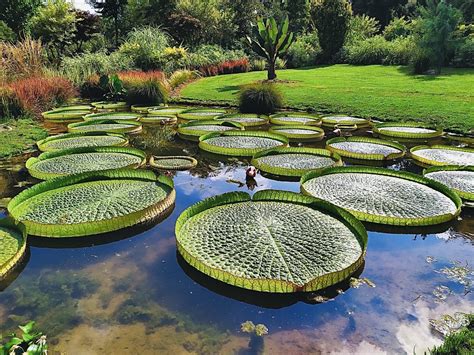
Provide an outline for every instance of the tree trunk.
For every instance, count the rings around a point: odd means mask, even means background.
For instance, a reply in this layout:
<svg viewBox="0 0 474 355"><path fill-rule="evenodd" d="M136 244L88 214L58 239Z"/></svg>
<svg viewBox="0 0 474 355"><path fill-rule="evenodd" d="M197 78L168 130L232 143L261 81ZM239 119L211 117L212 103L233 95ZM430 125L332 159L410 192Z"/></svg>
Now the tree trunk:
<svg viewBox="0 0 474 355"><path fill-rule="evenodd" d="M270 80L275 80L277 77L275 67L275 61L269 61L268 64L268 68L267 79Z"/></svg>

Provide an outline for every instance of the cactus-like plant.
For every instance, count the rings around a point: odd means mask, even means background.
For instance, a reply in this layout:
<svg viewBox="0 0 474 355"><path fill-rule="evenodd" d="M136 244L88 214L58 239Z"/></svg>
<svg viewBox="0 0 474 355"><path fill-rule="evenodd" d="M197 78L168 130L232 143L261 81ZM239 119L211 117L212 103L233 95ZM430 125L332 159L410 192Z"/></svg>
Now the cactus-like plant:
<svg viewBox="0 0 474 355"><path fill-rule="evenodd" d="M266 19L266 20L259 18L257 22L257 34L256 39L253 39L248 36L247 37L248 42L254 52L268 61L268 80L272 80L276 79L276 75L275 64L278 57L286 53L292 43L294 38L294 34L288 30L289 26L289 20L287 16L284 21L278 25L274 17Z"/></svg>

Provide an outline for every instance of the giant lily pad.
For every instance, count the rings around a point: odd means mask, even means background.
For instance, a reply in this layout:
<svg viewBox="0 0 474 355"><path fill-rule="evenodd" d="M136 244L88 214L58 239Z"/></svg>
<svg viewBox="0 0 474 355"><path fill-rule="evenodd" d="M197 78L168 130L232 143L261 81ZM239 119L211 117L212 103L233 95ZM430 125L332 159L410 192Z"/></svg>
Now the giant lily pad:
<svg viewBox="0 0 474 355"><path fill-rule="evenodd" d="M150 110L161 109L159 108L163 108L166 106L159 106L141 105L132 105L131 107L131 111L136 113L143 114L148 114Z"/></svg>
<svg viewBox="0 0 474 355"><path fill-rule="evenodd" d="M70 133L51 136L37 142L38 148L42 151L52 151L66 149L91 147L108 146L124 146L128 145L128 140L123 135L119 134L96 132L85 132L81 133Z"/></svg>
<svg viewBox="0 0 474 355"><path fill-rule="evenodd" d="M404 146L397 143L384 140L366 137L349 137L347 138L341 137L328 140L326 144L326 148L340 155L341 156L355 159L374 160L387 160L396 159L402 157L406 154L406 149Z"/></svg>
<svg viewBox="0 0 474 355"><path fill-rule="evenodd" d="M37 157L29 158L26 163L26 167L32 176L42 180L47 180L62 176L93 171L98 171L123 168L137 168L146 163L146 154L142 151L134 148L126 147L88 147L84 148L76 148L43 153Z"/></svg>
<svg viewBox="0 0 474 355"><path fill-rule="evenodd" d="M244 127L252 127L265 125L269 123L268 117L260 115L252 114L243 114L239 113L237 114L229 114L217 117L216 120L219 121L228 121L240 124Z"/></svg>
<svg viewBox="0 0 474 355"><path fill-rule="evenodd" d="M109 110L127 110L129 106L126 102L117 102L105 101L102 101L98 102L94 102L90 104L95 107L95 108Z"/></svg>
<svg viewBox="0 0 474 355"><path fill-rule="evenodd" d="M180 137L184 139L198 141L200 136L213 132L218 132L236 130L243 130L244 128L241 124L237 123L224 121L214 120L207 120L205 121L193 121L179 125L177 130Z"/></svg>
<svg viewBox="0 0 474 355"><path fill-rule="evenodd" d="M313 127L309 126L299 125L293 126L287 125L285 126L274 126L269 129L269 132L276 133L284 136L288 138L290 142L301 142L318 141L324 139L324 130L318 127Z"/></svg>
<svg viewBox="0 0 474 355"><path fill-rule="evenodd" d="M110 119L118 121L134 121L138 120L140 116L138 114L123 112L101 112L103 113L99 113L89 114L85 116L84 115L84 120L87 121L99 120Z"/></svg>
<svg viewBox="0 0 474 355"><path fill-rule="evenodd" d="M370 125L370 121L366 119L356 117L340 115L341 116L327 116L322 118L322 125L326 127L333 128L340 125L343 126L354 126L354 124L358 128L368 127Z"/></svg>
<svg viewBox="0 0 474 355"><path fill-rule="evenodd" d="M188 156L152 156L149 162L150 166L163 170L188 170L193 168L197 166L198 162L195 158Z"/></svg>
<svg viewBox="0 0 474 355"><path fill-rule="evenodd" d="M0 280L4 278L22 259L26 251L26 229L21 225L17 225L9 218L0 219Z"/></svg>
<svg viewBox="0 0 474 355"><path fill-rule="evenodd" d="M25 224L28 234L39 236L56 238L63 237L79 237L114 231L140 223L145 222L162 215L175 203L175 193L172 180L164 176L156 176L152 171L121 169L98 172L91 172L58 178L40 183L22 192L11 200L8 206L9 213L18 221Z"/></svg>
<svg viewBox="0 0 474 355"><path fill-rule="evenodd" d="M177 117L174 115L164 115L166 114L160 115L158 115L154 114L156 115L152 115L141 117L139 120L140 122L150 124L173 124L177 123Z"/></svg>
<svg viewBox="0 0 474 355"><path fill-rule="evenodd" d="M415 174L380 168L358 167L337 167L309 173L303 176L301 180L302 191L307 194L333 203L338 206L346 209L361 220L375 223L404 226L424 226L438 224L452 220L460 214L461 201L458 195L446 186L434 181Z"/></svg>
<svg viewBox="0 0 474 355"><path fill-rule="evenodd" d="M227 131L223 132L215 132L204 135L199 138L199 147L203 150L213 153L224 155L237 156L252 156L260 151L280 146L284 146L288 145L288 141L286 137L276 134L259 131Z"/></svg>
<svg viewBox="0 0 474 355"><path fill-rule="evenodd" d="M223 109L190 109L179 113L178 114L178 118L182 120L190 121L195 120L208 120L216 118L225 114L227 110Z"/></svg>
<svg viewBox="0 0 474 355"><path fill-rule="evenodd" d="M189 107L179 106L166 106L166 107L151 109L148 110L148 114L151 115L159 115L157 116L166 115L176 115L182 112L189 110Z"/></svg>
<svg viewBox="0 0 474 355"><path fill-rule="evenodd" d="M294 112L292 113L280 113L270 116L270 123L277 125L302 125L321 126L321 119L317 116L312 115L305 113L300 113Z"/></svg>
<svg viewBox="0 0 474 355"><path fill-rule="evenodd" d="M193 267L213 278L238 287L264 292L282 293L307 292L325 288L350 277L362 264L367 244L367 234L362 224L347 212L329 203L291 192L267 190L257 192L252 199L247 193L233 192L210 198L190 207L181 214L176 223L176 236L178 250L185 260Z"/></svg>
<svg viewBox="0 0 474 355"><path fill-rule="evenodd" d="M299 177L308 172L314 170L323 169L329 167L342 165L342 159L336 154L324 149L288 147L282 148L276 148L260 152L254 155L251 164L264 172L274 175L293 177Z"/></svg>
<svg viewBox="0 0 474 355"><path fill-rule="evenodd" d="M474 166L441 166L439 167L432 167L424 170L424 176L444 184L452 189L459 194L460 197L465 200L474 202Z"/></svg>
<svg viewBox="0 0 474 355"><path fill-rule="evenodd" d="M68 132L97 132L120 133L134 133L142 131L142 126L139 122L131 121L109 120L94 120L90 121L74 123L68 125Z"/></svg>
<svg viewBox="0 0 474 355"><path fill-rule="evenodd" d="M59 108L54 110L53 110L42 113L42 116L45 120L53 122L63 122L83 120L81 119L92 112L88 109L82 109L72 110L65 108Z"/></svg>
<svg viewBox="0 0 474 355"><path fill-rule="evenodd" d="M438 137L443 135L443 131L430 128L422 125L418 123L384 123L380 124L377 124L373 129L374 134L380 135L393 138L412 139L426 139Z"/></svg>
<svg viewBox="0 0 474 355"><path fill-rule="evenodd" d="M456 165L465 166L474 165L474 148L464 148L440 145L435 145L433 146L417 146L411 149L410 152L413 159L418 162L429 165L441 166L446 165Z"/></svg>

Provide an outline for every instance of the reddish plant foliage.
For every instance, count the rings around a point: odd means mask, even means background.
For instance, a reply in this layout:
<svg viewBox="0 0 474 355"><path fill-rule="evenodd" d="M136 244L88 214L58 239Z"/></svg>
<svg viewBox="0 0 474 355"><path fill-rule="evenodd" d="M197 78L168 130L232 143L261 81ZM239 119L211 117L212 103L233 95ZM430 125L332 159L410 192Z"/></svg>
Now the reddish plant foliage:
<svg viewBox="0 0 474 355"><path fill-rule="evenodd" d="M125 82L130 81L143 81L152 79L157 80L163 82L167 79L166 78L165 74L161 71L124 71L117 74L120 79Z"/></svg>
<svg viewBox="0 0 474 355"><path fill-rule="evenodd" d="M209 65L198 68L198 69L202 76L214 76L224 74L240 73L249 71L250 67L250 64L247 58L241 58L243 59L225 61L216 65Z"/></svg>

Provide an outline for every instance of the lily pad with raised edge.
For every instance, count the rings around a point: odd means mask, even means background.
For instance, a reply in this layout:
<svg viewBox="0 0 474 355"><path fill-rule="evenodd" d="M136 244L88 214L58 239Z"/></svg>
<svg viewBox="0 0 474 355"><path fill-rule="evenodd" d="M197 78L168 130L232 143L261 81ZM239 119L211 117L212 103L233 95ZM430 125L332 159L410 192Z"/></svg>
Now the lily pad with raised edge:
<svg viewBox="0 0 474 355"><path fill-rule="evenodd" d="M276 148L260 152L254 155L251 164L262 171L268 174L291 177L300 177L310 171L322 169L335 166L339 166L343 164L341 158L336 154L324 149L293 147L285 147L281 148Z"/></svg>
<svg viewBox="0 0 474 355"><path fill-rule="evenodd" d="M328 116L322 117L322 125L326 127L333 128L337 126L352 126L356 125L358 129L370 126L370 120L362 118L343 115L336 115L332 116Z"/></svg>
<svg viewBox="0 0 474 355"><path fill-rule="evenodd" d="M213 132L217 132L237 130L244 130L244 128L241 124L233 122L224 121L216 120L208 120L206 121L193 121L179 125L177 131L180 137L184 139L195 141L199 141L199 137L206 134Z"/></svg>
<svg viewBox="0 0 474 355"><path fill-rule="evenodd" d="M218 117L214 120L221 121L227 121L236 123L240 124L244 127L256 127L268 124L270 119L266 116L251 114L247 114L235 113L233 114L226 114Z"/></svg>
<svg viewBox="0 0 474 355"><path fill-rule="evenodd" d="M269 129L269 132L279 134L284 136L288 138L290 142L303 142L318 141L324 139L324 130L318 127L314 127L301 125L290 126L289 124L285 126L274 126Z"/></svg>
<svg viewBox="0 0 474 355"><path fill-rule="evenodd" d="M186 209L177 220L175 229L178 251L189 264L201 272L213 278L234 286L261 292L283 293L306 292L314 291L328 287L348 278L362 265L367 247L367 232L361 223L349 213L329 203L299 194L285 191L266 190L257 192L252 199L249 194L241 192L233 192L213 197L200 202Z"/></svg>
<svg viewBox="0 0 474 355"><path fill-rule="evenodd" d="M88 121L69 124L68 129L69 132L95 132L118 133L136 133L141 131L142 127L141 123L133 121L107 120L91 120L93 121Z"/></svg>
<svg viewBox="0 0 474 355"><path fill-rule="evenodd" d="M443 131L431 128L419 123L381 123L383 124L378 124L373 127L374 134L392 138L411 139L427 139L439 137L443 135Z"/></svg>
<svg viewBox="0 0 474 355"><path fill-rule="evenodd" d="M92 171L100 171L113 169L130 168L138 168L146 163L146 154L141 150L129 147L88 147L84 148L76 148L42 153L37 157L29 158L26 162L26 166L31 176L43 180L47 180L59 177Z"/></svg>
<svg viewBox="0 0 474 355"><path fill-rule="evenodd" d="M228 111L224 109L198 108L200 109L190 109L177 114L178 118L185 121L202 120L209 120L214 119L223 115Z"/></svg>
<svg viewBox="0 0 474 355"><path fill-rule="evenodd" d="M67 237L79 237L105 233L132 226L143 222L147 222L165 214L173 205L175 201L175 192L172 180L164 175L157 176L152 171L123 169L98 172L91 172L72 175L42 182L27 189L12 199L8 206L9 213L15 220L24 224L29 234L37 236L56 238Z"/></svg>
<svg viewBox="0 0 474 355"><path fill-rule="evenodd" d="M83 117L89 114L92 111L83 109L79 110L59 109L48 111L42 113L42 117L47 121L56 122L60 122L75 121L82 120Z"/></svg>
<svg viewBox="0 0 474 355"><path fill-rule="evenodd" d="M148 114L149 111L152 110L163 108L166 106L156 105L152 106L148 105L132 105L131 107L131 111L135 113L144 114Z"/></svg>
<svg viewBox="0 0 474 355"><path fill-rule="evenodd" d="M139 120L140 122L148 124L173 124L177 123L178 119L175 115L168 115L162 114L164 115L150 115L142 117Z"/></svg>
<svg viewBox="0 0 474 355"><path fill-rule="evenodd" d="M467 166L474 165L474 148L465 148L441 145L435 145L431 146L418 146L414 147L410 150L411 156L415 161L424 164L437 166L450 165Z"/></svg>
<svg viewBox="0 0 474 355"><path fill-rule="evenodd" d="M115 110L126 110L130 107L129 106L126 102L117 102L105 101L101 101L99 102L95 102L91 103L91 105L98 109Z"/></svg>
<svg viewBox="0 0 474 355"><path fill-rule="evenodd" d="M166 115L176 115L184 111L190 110L189 109L189 107L181 106L165 106L165 107L153 109L149 109L148 112L149 115L159 115L157 116Z"/></svg>
<svg viewBox="0 0 474 355"><path fill-rule="evenodd" d="M281 113L275 114L270 116L270 123L277 125L304 125L317 126L321 126L321 117L313 115L306 113L290 112L288 113Z"/></svg>
<svg viewBox="0 0 474 355"><path fill-rule="evenodd" d="M224 132L215 132L204 135L199 138L199 146L202 150L221 155L236 156L252 156L260 151L281 146L288 146L288 140L286 137L273 133L258 131L226 131Z"/></svg>
<svg viewBox="0 0 474 355"><path fill-rule="evenodd" d="M431 167L424 170L423 175L427 178L432 179L446 185L455 191L463 199L470 202L474 202L474 166L441 166L437 167Z"/></svg>
<svg viewBox="0 0 474 355"><path fill-rule="evenodd" d="M69 133L51 136L37 142L38 150L45 151L53 151L57 150L78 148L108 146L125 146L129 143L127 138L120 134L97 132L83 132L81 133Z"/></svg>
<svg viewBox="0 0 474 355"><path fill-rule="evenodd" d="M340 155L340 156L354 159L371 160L391 160L403 157L406 153L406 147L400 144L394 142L368 137L339 137L328 140L326 143L326 148Z"/></svg>
<svg viewBox="0 0 474 355"><path fill-rule="evenodd" d="M84 110L90 111L94 108L90 105L84 104L79 104L77 105L69 105L61 106L53 108L53 112L55 110L69 110L71 111Z"/></svg>
<svg viewBox="0 0 474 355"><path fill-rule="evenodd" d="M149 163L152 167L162 170L188 170L193 168L197 166L198 162L195 158L188 156L151 156Z"/></svg>
<svg viewBox="0 0 474 355"><path fill-rule="evenodd" d="M374 223L403 226L425 226L439 224L450 221L457 217L460 213L462 202L458 195L446 186L435 181L410 173L381 168L361 167L351 167L330 168L305 174L301 180L301 189L304 193L330 202L349 211L361 220Z"/></svg>
<svg viewBox="0 0 474 355"><path fill-rule="evenodd" d="M443 137L454 142L467 145L469 147L474 147L474 136L470 135L461 135L452 133L449 133Z"/></svg>
<svg viewBox="0 0 474 355"><path fill-rule="evenodd" d="M4 279L15 267L20 262L24 256L26 251L26 241L27 237L26 230L22 224L17 224L10 218L2 218L0 221L0 280Z"/></svg>
<svg viewBox="0 0 474 355"><path fill-rule="evenodd" d="M134 113L122 112L104 112L100 113L95 113L84 116L84 120L87 121L100 120L107 119L111 119L119 121L136 121L139 119L140 115Z"/></svg>

